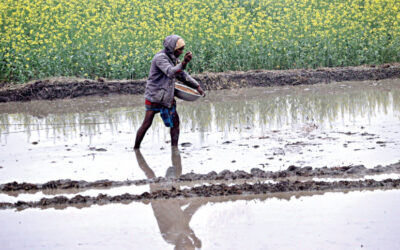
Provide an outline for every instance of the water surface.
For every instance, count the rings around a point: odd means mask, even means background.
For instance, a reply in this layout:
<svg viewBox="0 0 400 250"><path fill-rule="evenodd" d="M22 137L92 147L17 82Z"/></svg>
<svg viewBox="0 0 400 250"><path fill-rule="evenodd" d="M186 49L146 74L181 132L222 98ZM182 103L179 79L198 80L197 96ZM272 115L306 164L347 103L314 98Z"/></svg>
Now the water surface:
<svg viewBox="0 0 400 250"><path fill-rule="evenodd" d="M0 240L3 249L73 249L77 248L92 249L234 249L298 249L301 245L301 249L399 249L400 245L399 235L400 211L400 190L370 192L370 191L343 193L312 193L289 195L234 197L188 199L184 200L178 199L145 203L116 204L86 208L48 209L31 209L18 212L7 210L0 211Z"/></svg>
<svg viewBox="0 0 400 250"><path fill-rule="evenodd" d="M183 172L207 173L211 171L234 170L239 169L248 171L255 167L271 170L286 169L289 165L318 167L363 164L369 167L394 163L400 161L400 136L399 132L400 118L400 79L391 80L337 83L306 86L259 88L212 91L207 97L193 103L178 101L178 109L181 119L181 142ZM121 180L146 178L138 166L132 149L136 132L144 117L143 96L122 96L94 97L52 101L34 101L26 103L14 103L0 104L0 183L15 181L43 182L56 179L98 180L103 179ZM164 127L158 115L142 143L142 152L157 175L165 176L166 170L170 165L170 142L169 129Z"/></svg>
<svg viewBox="0 0 400 250"><path fill-rule="evenodd" d="M40 183L60 179L96 181L101 179L122 180L161 177L175 177L188 172L205 173L227 169L249 171L255 167L273 171L285 169L290 165L320 167L330 167L363 164L367 167L390 164L400 161L400 79L391 80L337 83L306 86L259 88L212 91L205 98L193 103L178 101L178 110L181 120L180 152L170 148L169 131L158 116L144 139L140 153L132 151L135 135L144 115L143 96L115 96L82 98L66 100L0 104L0 184L13 181ZM0 210L0 240L2 249L196 249L296 249L300 247L306 249L399 249L400 190L373 191L278 193L274 194L161 200L90 206L86 204L42 209ZM181 183L167 182L156 185L126 186L108 189L68 190L47 190L29 193L0 193L0 202L35 201L60 195L70 198L77 194L95 196L101 193L112 195L127 193L136 194L174 187L181 189L208 183ZM374 179L399 178L398 173L361 177ZM314 180L332 181L322 177Z"/></svg>

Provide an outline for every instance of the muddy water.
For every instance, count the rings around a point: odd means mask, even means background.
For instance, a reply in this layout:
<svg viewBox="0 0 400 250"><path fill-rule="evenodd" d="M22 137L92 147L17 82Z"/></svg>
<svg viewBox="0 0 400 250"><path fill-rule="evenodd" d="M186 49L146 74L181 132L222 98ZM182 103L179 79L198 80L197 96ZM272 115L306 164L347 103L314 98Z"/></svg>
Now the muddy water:
<svg viewBox="0 0 400 250"><path fill-rule="evenodd" d="M112 247L119 249L296 249L300 247L304 249L399 249L400 193L397 184L384 188L383 184L368 186L368 179L399 181L398 163L400 159L400 79L393 80L337 83L322 85L244 89L209 92L206 98L193 103L178 101L178 109L181 119L181 133L179 150L170 148L169 133L158 116L145 138L140 151L132 150L135 133L143 118L143 96L119 96L97 97L69 100L0 104L0 184L16 181L42 184L61 179L84 180L83 184L94 184L103 179L113 180L123 185L83 188L20 190L0 193L0 203L9 203L13 209L0 208L0 241L2 249L48 249L61 248L108 249ZM241 191L229 196L210 192L195 196L202 184L205 190L212 184L207 174L212 171L219 173L211 175L217 191L222 182L226 189L246 184L247 193ZM167 195L185 188L192 198L152 199L134 199L123 194L136 195L160 192ZM255 175L278 171L285 174L283 179L277 178L232 180L236 170L242 170ZM261 195L255 186L271 183L274 189L297 190L311 180L308 191L270 192ZM287 182L286 178L301 175L305 176L297 182ZM132 181L148 180L140 185L126 185ZM350 188L356 180L361 182L357 188ZM100 193L106 195L110 201L98 198ZM189 176L204 176L195 182ZM345 185L331 184L345 179ZM31 202L31 209L22 202ZM264 171L250 171L257 167ZM185 175L184 182L177 181Z"/></svg>
<svg viewBox="0 0 400 250"><path fill-rule="evenodd" d="M16 212L5 210L0 211L0 240L3 249L74 249L79 247L85 249L199 249L300 249L364 249L399 249L400 245L399 235L400 211L400 191L371 191L343 193L297 193L295 197L289 195L234 197L155 201L144 203L117 204L85 208L49 209L45 210L33 209Z"/></svg>
<svg viewBox="0 0 400 250"><path fill-rule="evenodd" d="M369 167L394 163L400 161L400 80L393 80L339 83L305 86L242 89L210 92L206 98L193 103L178 101L178 109L181 119L181 135L182 173L194 172L198 173L219 172L225 169L249 171L256 166L266 170L282 170L291 165L301 166L328 167L359 164ZM16 103L0 104L0 183L13 181L42 182L59 179L85 180L90 181L102 179L119 180L146 178L136 162L132 148L136 131L143 118L143 96L111 96L55 101L37 101L26 103ZM141 151L157 176L165 176L171 164L171 156L169 130L163 126L161 119L157 117L143 142Z"/></svg>

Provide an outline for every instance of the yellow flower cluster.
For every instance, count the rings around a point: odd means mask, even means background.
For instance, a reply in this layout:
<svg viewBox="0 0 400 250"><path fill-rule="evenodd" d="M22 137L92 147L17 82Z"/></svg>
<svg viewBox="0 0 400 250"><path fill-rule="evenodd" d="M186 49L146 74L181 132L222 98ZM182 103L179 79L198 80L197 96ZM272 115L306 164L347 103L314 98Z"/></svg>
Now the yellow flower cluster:
<svg viewBox="0 0 400 250"><path fill-rule="evenodd" d="M165 36L172 34L179 34L185 39L188 49L192 50L195 56L195 63L191 64L191 69L197 72L206 70L215 71L234 69L312 67L386 62L400 59L400 0L340 0L336 1L320 0L196 0L190 1L178 0L33 0L0 0L0 80L13 81L25 81L30 79L56 75L72 75L92 77L101 76L113 78L146 77L152 55L162 47L162 41Z"/></svg>

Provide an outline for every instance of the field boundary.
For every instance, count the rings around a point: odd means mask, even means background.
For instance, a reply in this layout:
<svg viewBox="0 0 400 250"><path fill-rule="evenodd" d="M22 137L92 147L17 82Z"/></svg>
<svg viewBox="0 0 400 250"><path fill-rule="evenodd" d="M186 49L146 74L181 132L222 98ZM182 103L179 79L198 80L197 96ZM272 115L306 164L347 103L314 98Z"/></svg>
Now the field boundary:
<svg viewBox="0 0 400 250"><path fill-rule="evenodd" d="M261 87L276 86L325 83L347 81L379 80L390 78L400 78L400 63L392 63L381 65L370 65L350 67L321 68L315 69L272 70L255 70L243 72L238 71L217 73L205 73L194 75L194 78L199 81L205 90L212 90L251 87ZM60 77L38 80L23 84L7 84L0 88L0 102L24 101L39 100L49 100L80 97L84 96L118 94L143 94L145 89L146 79L134 80L109 80L100 78L96 80Z"/></svg>
<svg viewBox="0 0 400 250"><path fill-rule="evenodd" d="M6 202L0 202L0 210L11 209L16 209L20 211L29 208L39 208L43 209L55 207L71 207L79 205L83 206L100 205L104 205L114 203L122 203L127 204L134 201L141 202L158 200L177 199L186 199L204 197L208 198L217 197L235 197L254 195L259 195L288 194L293 196L298 195L299 192L312 194L312 192L346 192L360 190L394 190L400 188L400 179L386 179L379 181L371 179L366 180L344 181L335 181L331 182L319 181L308 181L304 182L296 181L283 181L275 183L257 183L251 184L247 183L230 185L220 184L203 185L195 187L180 189L172 186L169 190L158 190L151 192L145 192L139 195L127 193L113 196L100 193L96 196L84 196L79 194L69 198L63 195L50 198L42 198L37 201L18 201L14 203Z"/></svg>

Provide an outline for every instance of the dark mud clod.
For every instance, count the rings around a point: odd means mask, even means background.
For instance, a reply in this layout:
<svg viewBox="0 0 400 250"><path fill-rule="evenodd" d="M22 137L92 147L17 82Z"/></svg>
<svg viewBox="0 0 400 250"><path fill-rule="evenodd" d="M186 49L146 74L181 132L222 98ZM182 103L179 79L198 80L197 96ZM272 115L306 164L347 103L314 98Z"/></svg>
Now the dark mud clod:
<svg viewBox="0 0 400 250"><path fill-rule="evenodd" d="M192 146L192 143L188 142L181 143L181 146L184 147L188 147Z"/></svg>
<svg viewBox="0 0 400 250"><path fill-rule="evenodd" d="M287 170L290 171L294 171L300 168L293 165L292 165L290 166L289 166Z"/></svg>
<svg viewBox="0 0 400 250"><path fill-rule="evenodd" d="M9 98L8 98L4 96L0 96L0 103L9 102L10 101Z"/></svg>
<svg viewBox="0 0 400 250"><path fill-rule="evenodd" d="M0 190L3 191L7 192L11 191L26 190L24 191L33 190L37 190L39 189L37 185L36 184L24 183L11 182L6 184L0 185Z"/></svg>
<svg viewBox="0 0 400 250"><path fill-rule="evenodd" d="M89 150L94 151L101 152L105 152L108 150L104 148L89 147Z"/></svg>

